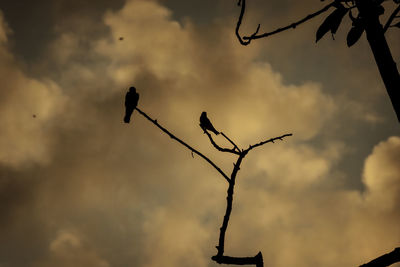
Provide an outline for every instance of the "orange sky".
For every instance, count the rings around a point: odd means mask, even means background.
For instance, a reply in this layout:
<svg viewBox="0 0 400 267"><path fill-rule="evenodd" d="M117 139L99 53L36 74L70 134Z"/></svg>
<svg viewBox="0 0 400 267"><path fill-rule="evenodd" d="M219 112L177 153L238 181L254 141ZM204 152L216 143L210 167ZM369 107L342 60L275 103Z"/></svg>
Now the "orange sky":
<svg viewBox="0 0 400 267"><path fill-rule="evenodd" d="M129 125L123 123L124 97L128 87L134 85L140 94L139 107L179 137L203 152L229 173L235 158L214 150L198 125L201 112L206 110L216 129L224 132L242 147L285 133L294 133L291 138L261 147L247 156L238 175L233 210L227 233L225 252L233 256L251 256L262 250L266 266L282 267L291 266L358 266L400 245L400 143L399 126L364 36L353 48L346 48L345 38L350 25L346 19L334 40L328 35L315 45L315 32L324 17L320 17L298 28L242 47L235 38L234 31L238 10L235 1L218 1L138 0L116 1L112 5L104 1L69 1L15 2L6 0L0 4L0 123L0 267L86 266L119 267L219 266L209 258L216 253L219 230L225 208L226 182L211 166L171 139L135 112ZM242 32L251 32L261 22L261 30L275 29L322 7L320 1L276 1L272 3L257 0L249 2ZM396 63L400 57L398 29L393 29L387 36Z"/></svg>

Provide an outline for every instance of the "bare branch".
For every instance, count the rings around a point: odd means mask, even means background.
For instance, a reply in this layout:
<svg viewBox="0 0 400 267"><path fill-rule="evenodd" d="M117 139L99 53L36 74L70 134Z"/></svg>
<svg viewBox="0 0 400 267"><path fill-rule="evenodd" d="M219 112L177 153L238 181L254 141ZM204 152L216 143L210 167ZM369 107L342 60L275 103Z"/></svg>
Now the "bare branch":
<svg viewBox="0 0 400 267"><path fill-rule="evenodd" d="M238 146L229 138L225 134L221 134L235 147L231 149L221 147L216 144L210 134L206 131L203 131L206 133L214 147L219 150L225 152L229 152L238 155L237 161L234 165L230 178L215 164L207 157L174 135L169 131L158 123L157 120L153 119L137 107L135 109L148 120L169 136L190 150L192 155L194 153L198 155L208 162L212 166L228 181L229 185L227 192L227 203L226 210L220 230L218 245L216 247L218 251L216 255L211 258L217 263L241 265L256 265L256 267L263 267L263 258L261 252L253 257L239 257L223 256L224 252L225 236L233 204L233 198L235 182L242 161L251 149L273 141L278 139L282 141L284 137L293 135L291 134L287 134L267 140L251 146L245 150L240 150Z"/></svg>
<svg viewBox="0 0 400 267"><path fill-rule="evenodd" d="M237 151L236 152L235 148L231 149L225 148L220 147L218 144L216 144L211 135L208 131L205 130L204 132L208 137L213 146L218 150L222 152L227 152L239 155L241 153ZM225 137L226 137L223 133L221 134Z"/></svg>
<svg viewBox="0 0 400 267"><path fill-rule="evenodd" d="M393 12L386 23L383 29L384 32L386 32L390 26L392 22L397 16L397 15L400 11L400 3L395 10Z"/></svg>
<svg viewBox="0 0 400 267"><path fill-rule="evenodd" d="M237 174L240 169L240 166L243 160L250 150L254 148L275 140L283 140L283 138L288 136L292 136L292 134L286 134L281 136L270 139L251 146L247 149L241 151L237 160L234 164L234 167L230 177L230 181L229 186L227 192L227 202L226 211L224 216L222 225L220 229L219 243L216 247L218 251L216 256L212 257L213 260L219 263L244 264L246 263L238 263L245 258L236 258L223 256L224 250L224 244L226 231L227 229L232 208L234 189ZM261 260L257 258L257 266L263 266L262 263L262 256L260 252L257 256L261 257ZM254 258L246 258L247 260L251 259L252 264L254 264ZM249 263L245 264L251 264Z"/></svg>
<svg viewBox="0 0 400 267"><path fill-rule="evenodd" d="M137 106L136 110L148 120L154 124L173 139L180 143L193 152L201 157L205 160L219 172L228 182L229 183L231 182L228 176L213 162L207 157L186 143L180 139L178 138L162 126L155 120L148 116L145 112L141 111Z"/></svg>
<svg viewBox="0 0 400 267"><path fill-rule="evenodd" d="M250 43L250 39L249 41L243 41L243 40L240 35L239 30L241 25L245 10L245 0L239 0L238 2L238 6L241 6L241 11L238 20L237 25L235 31L237 37L239 41L242 45L248 45ZM259 25L256 32L258 32L259 26L261 25Z"/></svg>
<svg viewBox="0 0 400 267"><path fill-rule="evenodd" d="M273 31L264 33L259 35L257 35L258 32L260 27L260 23L258 26L256 30L253 34L249 36L245 36L241 37L239 33L239 30L241 25L245 10L245 1L247 0L242 0L238 2L239 6L241 3L241 11L238 20L236 28L236 35L239 41L242 45L247 45L254 39L264 38L281 32L292 28L294 29L295 28L299 25L323 13L329 9L331 7L335 5L336 1L333 2L327 5L321 9L313 13L308 15L304 18L287 26L280 28L277 29Z"/></svg>
<svg viewBox="0 0 400 267"><path fill-rule="evenodd" d="M359 267L385 267L393 264L397 262L400 262L400 247L397 247L391 252L383 255L373 260L368 263L362 265Z"/></svg>
<svg viewBox="0 0 400 267"><path fill-rule="evenodd" d="M286 137L294 135L290 133L291 134L285 134L281 136L272 138L261 142L253 145L250 145L245 151L249 152L251 150L255 148L271 142L274 143L275 140L281 140L281 141Z"/></svg>
<svg viewBox="0 0 400 267"><path fill-rule="evenodd" d="M236 144L222 132L221 133L234 147L235 150L236 148L239 153L240 151L240 150Z"/></svg>
<svg viewBox="0 0 400 267"><path fill-rule="evenodd" d="M240 169L240 165L244 157L246 156L247 152L241 152L235 164L231 175L230 180L229 186L227 192L227 204L226 211L224 216L222 225L220 229L220 233L218 246L216 246L218 252L216 256L217 258L221 258L222 257L224 252L224 248L225 234L227 229L230 216L232 209L233 198L235 181L237 174Z"/></svg>
<svg viewBox="0 0 400 267"><path fill-rule="evenodd" d="M240 257L220 256L222 257L214 256L212 258L213 260L220 264L225 264L244 265L256 265L256 267L263 267L263 259L262 254L260 251L256 256L252 257Z"/></svg>

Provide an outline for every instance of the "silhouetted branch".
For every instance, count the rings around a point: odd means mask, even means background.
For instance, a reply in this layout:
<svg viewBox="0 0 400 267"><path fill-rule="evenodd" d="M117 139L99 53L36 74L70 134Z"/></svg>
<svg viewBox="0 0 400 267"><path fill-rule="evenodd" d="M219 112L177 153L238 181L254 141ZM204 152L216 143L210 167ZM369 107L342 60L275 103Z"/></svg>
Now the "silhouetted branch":
<svg viewBox="0 0 400 267"><path fill-rule="evenodd" d="M249 36L245 36L241 37L239 33L240 25L241 25L245 10L245 1L247 0L242 0L238 2L239 7L241 4L241 11L238 20L236 28L236 35L239 41L242 45L247 45L254 39L264 38L281 32L292 28L294 29L295 28L299 25L325 12L326 11L335 4L336 1L333 2L327 5L321 9L313 13L308 15L304 18L287 26L280 28L277 29L273 31L264 33L259 35L257 35L258 32L260 27L260 23L258 26L256 30L253 34ZM348 1L344 1L342 2L346 2Z"/></svg>
<svg viewBox="0 0 400 267"><path fill-rule="evenodd" d="M136 110L147 119L168 135L173 139L177 141L193 152L201 157L205 160L219 172L230 184L230 180L228 176L214 163L211 160L201 153L174 135L158 123L157 120L152 119L152 118L138 108L136 106Z"/></svg>
<svg viewBox="0 0 400 267"><path fill-rule="evenodd" d="M227 204L226 211L224 216L222 225L220 229L220 233L218 246L216 246L218 252L216 256L216 257L220 258L222 257L224 252L224 248L225 234L227 229L230 216L232 209L233 198L235 181L237 174L240 169L240 165L244 157L246 156L247 152L246 153L242 152L239 156L234 167L231 175L230 180L229 186L227 192Z"/></svg>
<svg viewBox="0 0 400 267"><path fill-rule="evenodd" d="M385 267L400 261L400 247L397 247L391 252L383 255L373 260L368 263L362 265L359 267Z"/></svg>
<svg viewBox="0 0 400 267"><path fill-rule="evenodd" d="M238 1L238 6L242 5L241 6L241 10L236 27L235 32L237 37L239 41L242 45L246 45L250 43L250 41L248 42L244 42L241 37L239 31L242 21L245 9L245 0L242 4L241 1L241 0Z"/></svg>
<svg viewBox="0 0 400 267"><path fill-rule="evenodd" d="M235 147L231 149L221 147L215 143L210 133L204 128L204 132L209 138L214 147L219 151L228 152L238 155L238 157L232 171L230 178L215 164L207 157L174 135L169 131L158 123L157 120L153 119L135 105L135 108L139 114L143 116L152 123L169 136L190 150L193 157L193 153L197 154L205 160L212 166L228 181L229 185L227 192L227 198L226 196L227 204L225 214L223 218L222 226L220 228L220 233L217 247L217 255L213 256L211 259L221 264L250 265L256 265L256 267L263 267L263 259L261 251L253 257L238 257L224 256L225 237L230 217L232 211L234 188L237 175L240 169L240 166L243 160L250 150L254 148L278 139L282 141L284 137L291 136L293 134L287 134L277 137L249 146L249 148L245 150L241 150L232 140L222 133L222 135Z"/></svg>
<svg viewBox="0 0 400 267"><path fill-rule="evenodd" d="M359 14L359 18L355 19L350 12L350 17L353 22L353 26L347 36L347 42L348 46L353 45L360 37L363 31L366 31L366 36L382 79L389 96L399 122L400 122L400 76L396 65L384 35L384 34L390 26L398 27L398 24L390 25L394 19L399 17L400 9L400 4L398 0L393 1L398 5L392 13L384 27L383 28L378 17L384 13L384 9L381 3L388 0L335 0L321 9L311 14L296 22L270 32L259 34L260 24L258 24L256 31L249 36L245 36L241 37L239 33L246 7L246 0L242 0L237 3L242 8L236 26L235 32L239 42L243 45L248 45L252 40L267 37L282 32L291 28L295 28L299 25L325 12L332 6L338 8L326 18L317 31L317 41L326 33L330 30L333 35L335 33L340 24L344 14L349 10L357 7ZM361 21L362 27L354 25ZM344 2L347 7L343 7Z"/></svg>
<svg viewBox="0 0 400 267"><path fill-rule="evenodd" d="M247 45L249 44L251 40L245 41L241 38L239 31L241 25L245 10L245 0L239 0L238 2L238 6L241 6L241 11L238 20L235 32L237 37L239 41L242 45ZM255 32L252 36L255 36L258 32L260 28L260 24L258 24L258 26Z"/></svg>
<svg viewBox="0 0 400 267"><path fill-rule="evenodd" d="M235 150L236 148L239 153L240 151L240 150L236 144L222 132L221 133L234 147Z"/></svg>
<svg viewBox="0 0 400 267"><path fill-rule="evenodd" d="M386 32L390 26L392 22L397 16L397 15L400 11L400 3L397 7L392 13L385 25L383 29L384 32Z"/></svg>
<svg viewBox="0 0 400 267"><path fill-rule="evenodd" d="M259 146L261 146L267 143L271 143L270 142L274 143L275 140L279 140L283 141L283 138L290 136L292 136L292 134L286 134L278 137L272 138L262 142L252 145L250 145L248 149L244 150L248 152L249 151Z"/></svg>
<svg viewBox="0 0 400 267"><path fill-rule="evenodd" d="M240 170L240 166L244 158L248 153L252 149L270 142L274 142L274 140L281 140L288 136L292 136L292 134L286 134L281 136L270 139L251 146L250 145L248 149L240 151L239 156L237 160L231 173L229 186L227 192L227 204L225 213L220 231L219 241L216 247L218 251L216 255L211 258L218 263L232 264L241 265L247 265L254 264L257 266L262 267L263 265L262 255L260 251L255 257L248 257L244 258L238 257L232 257L224 256L224 246L225 236L229 221L230 215L232 210L234 189L236 179L238 171Z"/></svg>
<svg viewBox="0 0 400 267"><path fill-rule="evenodd" d="M240 257L220 256L222 257L214 256L212 258L213 260L220 264L226 264L245 265L256 265L256 267L263 267L263 259L262 254L260 251L256 256L252 257Z"/></svg>
<svg viewBox="0 0 400 267"><path fill-rule="evenodd" d="M227 152L239 155L240 153L237 151L235 149L236 145L233 149L223 148L221 147L217 144L216 144L211 135L208 131L205 130L204 132L208 137L213 146L218 150L222 152ZM221 134L230 141L223 133Z"/></svg>

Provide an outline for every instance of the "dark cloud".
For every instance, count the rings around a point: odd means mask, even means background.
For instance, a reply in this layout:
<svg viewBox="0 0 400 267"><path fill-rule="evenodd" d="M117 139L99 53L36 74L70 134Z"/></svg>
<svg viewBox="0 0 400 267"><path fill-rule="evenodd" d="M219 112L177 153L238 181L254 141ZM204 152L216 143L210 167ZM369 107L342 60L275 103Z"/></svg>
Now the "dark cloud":
<svg viewBox="0 0 400 267"><path fill-rule="evenodd" d="M21 57L26 61L37 61L46 54L47 44L56 38L59 30L83 30L89 22L99 22L106 11L121 8L124 2L123 0L111 1L93 1L95 0L74 1L56 0L58 1L44 0L39 2L3 0L0 4L0 8L3 12L6 20L13 30L13 34L10 36L13 49L17 55ZM92 38L98 37L106 29L102 23L92 23L90 30L90 34Z"/></svg>
<svg viewBox="0 0 400 267"><path fill-rule="evenodd" d="M397 137L386 138L392 130L383 131L382 137L366 137L364 131L377 126L384 113L377 105L377 122L371 116L362 123L369 125L361 128L356 122L366 114L362 108L343 119L342 106L359 107L364 102L328 91L330 80L321 78L319 71L303 80L288 77L282 69L307 73L300 56L292 61L281 55L296 51L298 43L308 43L308 37L302 37L291 45L288 41L277 50L278 41L265 44L261 41L245 49L236 42L227 18L213 20L204 15L205 24L189 19L176 22L176 14L193 13L197 5L182 4L181 10L170 10L154 1L129 1L120 8L101 2L96 10L91 10L92 1L79 4L59 1L42 7L49 12L52 27L45 25L52 36L43 41L46 51L10 50L7 41L2 39L3 22L0 30L1 52L0 75L9 82L1 89L0 123L8 130L0 133L0 185L2 226L0 233L3 238L0 265L11 266L217 266L209 259L214 253L225 203L226 184L214 169L162 133L136 112L132 115L132 124L127 125L122 122L124 111L123 98L129 86L135 85L140 93L139 106L176 134L205 153L228 170L232 168L231 160L213 151L198 124L200 113L206 109L216 128L222 129L243 146L289 131L295 133L292 139L270 145L248 156L242 167L235 195L235 204L227 239L227 251L233 255L253 254L261 249L269 264L276 266L331 266L360 264L384 250L391 250L398 242L398 209L385 209L386 205L397 199L397 187L384 195L387 184L398 181L397 155L399 150ZM20 54L42 54L30 63L36 70L27 73L15 57L16 51ZM360 166L354 177L339 165L342 160L353 160L345 155L355 155ZM360 182L363 175L365 192L346 183L347 178ZM308 56L313 63L312 70L318 69L318 54L311 56L311 47ZM355 132L349 140L360 139L359 143L348 142L344 128ZM334 66L344 63L328 48ZM361 93L371 80L361 80L362 86L351 85ZM358 70L354 64L351 70L361 76L369 74L370 70ZM28 29L20 30L10 21L10 27L24 36ZM276 52L276 62L271 65L265 59ZM354 151L363 142L362 148L369 157ZM394 132L397 126L385 120ZM169 2L169 7L176 7L179 2ZM277 14L287 12L282 7Z"/></svg>

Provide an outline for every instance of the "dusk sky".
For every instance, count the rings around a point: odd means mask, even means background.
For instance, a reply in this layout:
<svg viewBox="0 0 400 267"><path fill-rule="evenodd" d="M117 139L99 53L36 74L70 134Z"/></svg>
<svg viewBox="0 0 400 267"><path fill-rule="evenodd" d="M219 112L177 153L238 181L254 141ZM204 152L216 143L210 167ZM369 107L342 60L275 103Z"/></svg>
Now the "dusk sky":
<svg viewBox="0 0 400 267"><path fill-rule="evenodd" d="M232 213L226 236L225 253L230 256L252 256L261 250L266 267L358 266L400 246L400 127L365 36L350 49L345 43L351 24L346 16L333 41L330 33L315 44L315 32L330 11L296 28L268 38L254 41L248 46L241 46L234 33L240 9L235 1L132 0L98 1L48 0L32 1L0 0L0 267L174 267L178 266L209 267L221 266L210 259L216 254L220 227L225 212L227 183L221 175L203 160L173 140L135 111L130 124L123 123L125 94L130 86L135 86L140 95L138 107L180 138L205 154L227 173L231 172L235 158L215 150L199 126L200 113L206 110L216 129L222 131L242 147L291 132L292 136L261 147L247 154L237 178ZM316 0L293 1L271 1L254 0L248 1L241 34L250 34L261 24L261 31L269 31L288 24L323 7L327 3ZM396 64L400 64L400 29L391 27L386 36ZM394 8L391 0L383 4L389 13ZM219 135L215 141L227 144ZM381 20L386 23L387 13Z"/></svg>

